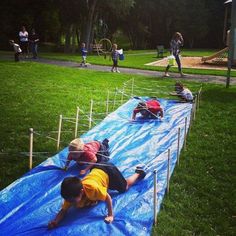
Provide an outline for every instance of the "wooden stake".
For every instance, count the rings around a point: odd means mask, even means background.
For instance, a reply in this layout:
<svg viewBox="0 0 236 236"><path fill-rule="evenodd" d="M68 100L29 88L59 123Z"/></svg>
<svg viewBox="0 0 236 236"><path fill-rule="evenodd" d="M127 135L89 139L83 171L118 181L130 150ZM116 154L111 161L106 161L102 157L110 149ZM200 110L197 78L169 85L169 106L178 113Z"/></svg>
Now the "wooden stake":
<svg viewBox="0 0 236 236"><path fill-rule="evenodd" d="M153 182L154 180L154 199L153 197L154 201L154 213L153 211L154 215L154 225L158 224L157 223L157 172L155 169L153 173L154 174L153 177L154 177Z"/></svg>
<svg viewBox="0 0 236 236"><path fill-rule="evenodd" d="M80 110L78 106L77 109L76 115L76 119L75 123L76 121L75 126L75 139L77 136L78 130L78 126L79 112Z"/></svg>
<svg viewBox="0 0 236 236"><path fill-rule="evenodd" d="M106 108L106 117L109 113L109 91L108 89L107 95Z"/></svg>
<svg viewBox="0 0 236 236"><path fill-rule="evenodd" d="M177 149L177 163L179 166L179 162L180 150L180 128L178 128L178 136Z"/></svg>
<svg viewBox="0 0 236 236"><path fill-rule="evenodd" d="M59 150L60 146L61 131L62 125L62 115L60 115L59 118L58 134L57 143L57 150Z"/></svg>
<svg viewBox="0 0 236 236"><path fill-rule="evenodd" d="M91 98L90 108L89 121L89 130L91 128L92 124L92 120L93 106L93 101Z"/></svg>
<svg viewBox="0 0 236 236"><path fill-rule="evenodd" d="M33 128L31 128L29 129L30 135L30 140L29 155L29 170L33 169L32 168L33 160Z"/></svg>
<svg viewBox="0 0 236 236"><path fill-rule="evenodd" d="M167 193L169 193L169 187L170 173L170 149L168 149L168 160L167 175Z"/></svg>
<svg viewBox="0 0 236 236"><path fill-rule="evenodd" d="M185 117L185 123L184 136L184 150L186 150L186 146L187 132L187 117Z"/></svg>

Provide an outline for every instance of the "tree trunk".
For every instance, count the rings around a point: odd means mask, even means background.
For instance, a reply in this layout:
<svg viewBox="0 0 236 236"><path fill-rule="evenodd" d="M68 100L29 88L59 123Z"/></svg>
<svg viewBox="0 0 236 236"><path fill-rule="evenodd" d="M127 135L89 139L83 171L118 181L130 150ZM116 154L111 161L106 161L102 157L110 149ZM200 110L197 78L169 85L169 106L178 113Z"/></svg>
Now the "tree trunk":
<svg viewBox="0 0 236 236"><path fill-rule="evenodd" d="M192 49L194 44L194 39L190 39L189 42L191 50Z"/></svg>
<svg viewBox="0 0 236 236"><path fill-rule="evenodd" d="M80 48L80 39L81 37L79 29L76 27L76 35L78 47L78 51Z"/></svg>
<svg viewBox="0 0 236 236"><path fill-rule="evenodd" d="M74 53L76 52L76 28L74 24L72 27L72 43L71 52Z"/></svg>
<svg viewBox="0 0 236 236"><path fill-rule="evenodd" d="M64 51L65 53L69 53L71 49L71 33L72 25L68 25L70 26L66 27L65 38L65 44Z"/></svg>
<svg viewBox="0 0 236 236"><path fill-rule="evenodd" d="M87 49L88 49L91 42L91 33L93 28L94 20L94 15L97 3L97 0L93 0L92 4L90 4L92 5L87 7L89 7L88 12L88 16L85 27L85 36L84 40L86 44Z"/></svg>

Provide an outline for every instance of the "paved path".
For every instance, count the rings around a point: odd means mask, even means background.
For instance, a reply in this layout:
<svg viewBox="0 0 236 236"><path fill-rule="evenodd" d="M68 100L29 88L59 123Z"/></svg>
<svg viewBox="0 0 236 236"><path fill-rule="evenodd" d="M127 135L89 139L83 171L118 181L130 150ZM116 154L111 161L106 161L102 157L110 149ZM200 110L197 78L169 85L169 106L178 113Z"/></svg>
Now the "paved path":
<svg viewBox="0 0 236 236"><path fill-rule="evenodd" d="M28 61L34 61L39 63L56 65L59 66L74 68L81 70L85 70L86 69L90 70L103 71L111 73L111 66L94 65L90 65L86 68L83 68L79 67L79 63L70 61L63 61L40 58L36 60L26 59ZM225 84L226 82L226 77L222 76L204 75L188 74L183 78L180 77L178 73L169 73L171 77L171 78L176 79L176 80L181 78L182 79L189 81L206 83ZM146 76L157 77L165 79L163 76L163 72L148 70L137 69L129 68L119 68L119 69L121 73L130 74L141 75ZM231 78L231 85L236 85L236 78L234 77L235 78Z"/></svg>

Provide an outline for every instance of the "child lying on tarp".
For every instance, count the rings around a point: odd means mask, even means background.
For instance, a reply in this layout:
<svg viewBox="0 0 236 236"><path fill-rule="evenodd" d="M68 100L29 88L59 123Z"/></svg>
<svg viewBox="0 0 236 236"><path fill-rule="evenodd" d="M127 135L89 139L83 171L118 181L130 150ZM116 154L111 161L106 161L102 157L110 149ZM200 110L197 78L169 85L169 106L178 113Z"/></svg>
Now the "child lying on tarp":
<svg viewBox="0 0 236 236"><path fill-rule="evenodd" d="M108 189L116 190L120 193L123 193L131 187L136 181L145 177L146 173L141 167L137 167L133 175L126 179L123 176L116 166L111 163L105 163L105 164L94 166L89 174L81 180L77 177L68 177L64 179L61 185L61 195L64 199L64 202L60 210L54 219L48 223L48 228L51 229L57 227L59 223L64 217L68 209L73 206L79 208L81 208L96 205L98 201L105 201L107 205L108 213L104 220L107 223L111 223L114 219L112 204L112 199L108 192Z"/></svg>
<svg viewBox="0 0 236 236"><path fill-rule="evenodd" d="M96 141L92 141L87 143L84 143L81 138L77 138L70 142L69 147L69 154L64 168L66 171L69 165L72 160L77 162L79 165L83 165L83 162L91 162L86 168L80 171L80 175L84 175L93 165L92 163L107 162L109 159L109 150L108 152L109 146L108 144L109 140L104 138L103 142ZM79 163L82 162L81 164Z"/></svg>
<svg viewBox="0 0 236 236"><path fill-rule="evenodd" d="M188 102L192 102L193 100L193 95L191 91L181 83L180 82L176 82L175 85L175 91L174 93L170 93L170 95L174 96L178 96L183 101Z"/></svg>
<svg viewBox="0 0 236 236"><path fill-rule="evenodd" d="M160 104L157 100L153 100L155 99L144 102L145 101L140 102L134 110L132 116L132 120L135 120L137 113L139 113L141 114L143 118L149 118L154 119L159 117L160 115L160 118L163 118L163 109L162 109Z"/></svg>

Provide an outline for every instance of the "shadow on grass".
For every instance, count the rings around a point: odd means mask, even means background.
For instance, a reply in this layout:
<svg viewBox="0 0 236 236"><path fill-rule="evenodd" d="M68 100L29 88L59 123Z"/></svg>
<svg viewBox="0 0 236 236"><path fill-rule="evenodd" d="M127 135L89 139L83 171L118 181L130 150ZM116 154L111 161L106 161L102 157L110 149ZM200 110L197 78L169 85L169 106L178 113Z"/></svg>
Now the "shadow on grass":
<svg viewBox="0 0 236 236"><path fill-rule="evenodd" d="M236 100L236 88L235 86L232 88L227 89L222 87L223 88L212 88L207 90L203 92L203 97L206 102L217 103L224 103L222 104L229 103L236 104L235 102Z"/></svg>

